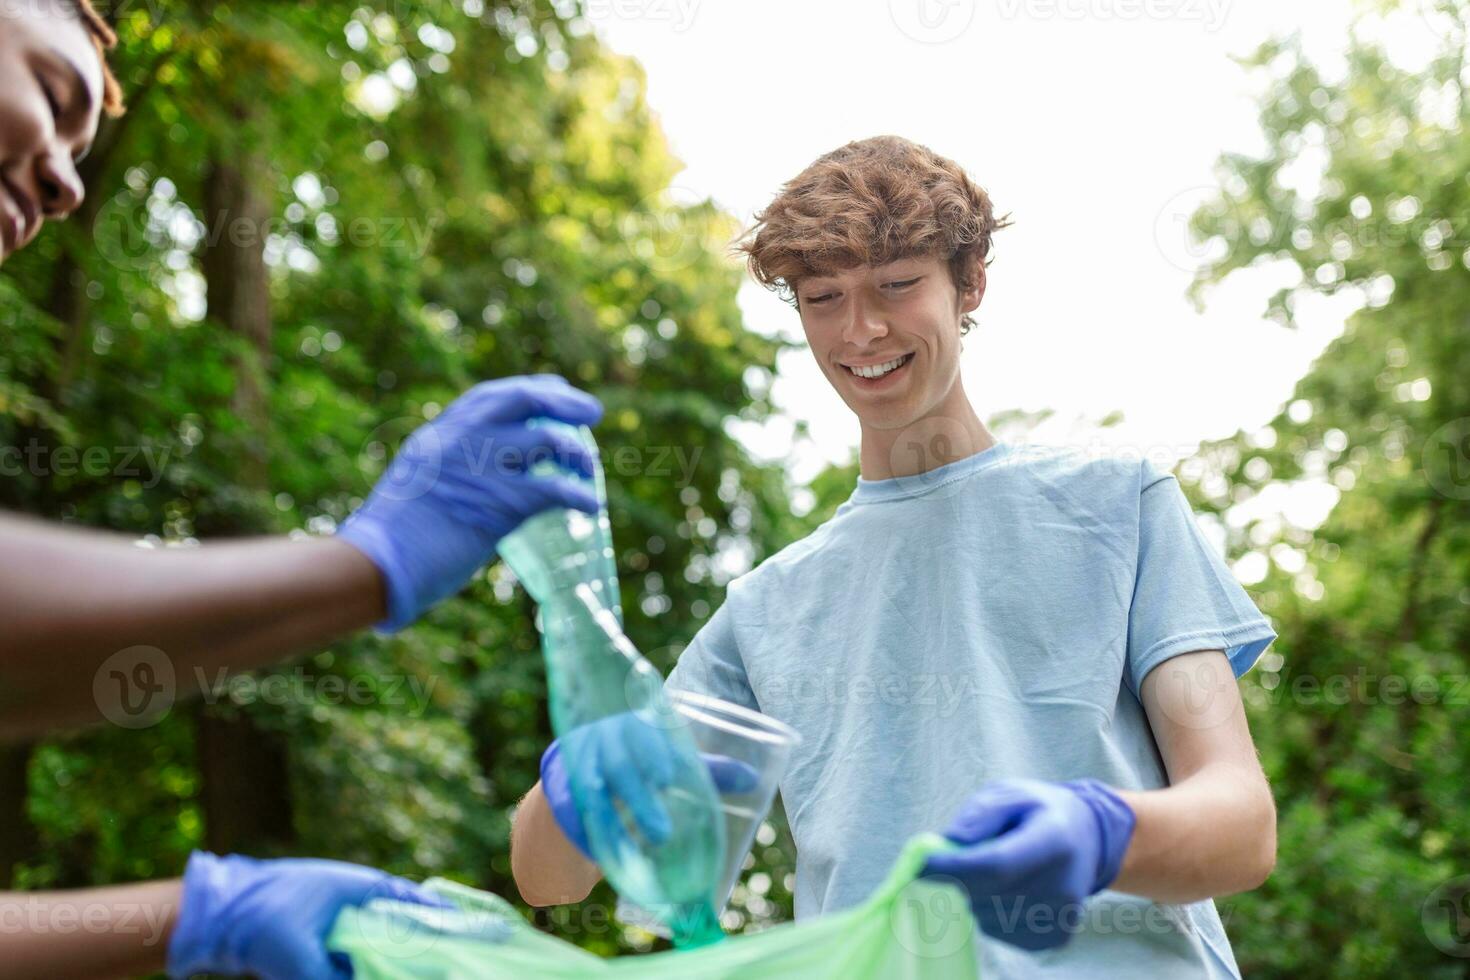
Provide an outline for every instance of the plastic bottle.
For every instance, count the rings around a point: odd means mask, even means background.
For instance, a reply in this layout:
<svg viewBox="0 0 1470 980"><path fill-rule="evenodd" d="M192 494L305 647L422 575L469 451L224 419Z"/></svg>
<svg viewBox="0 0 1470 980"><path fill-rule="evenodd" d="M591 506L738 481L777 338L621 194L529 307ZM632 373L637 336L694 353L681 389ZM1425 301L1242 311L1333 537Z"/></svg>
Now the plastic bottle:
<svg viewBox="0 0 1470 980"><path fill-rule="evenodd" d="M587 832L590 852L619 894L666 921L678 946L691 948L724 938L714 910L725 848L723 816L715 787L688 731L681 725L663 693L661 676L624 635L604 479L591 431L547 420L535 422L576 433L594 461L593 483L600 508L596 516L560 507L533 516L500 541L499 552L539 605L538 619L547 674L553 729L560 740L574 800ZM579 740L573 734L598 721L627 715L648 726L637 732L645 755L651 737L672 763L673 779L655 794L669 816L670 835L657 846L643 836L621 803L610 806L598 776L595 741ZM533 474L573 475L545 461L532 467Z"/></svg>

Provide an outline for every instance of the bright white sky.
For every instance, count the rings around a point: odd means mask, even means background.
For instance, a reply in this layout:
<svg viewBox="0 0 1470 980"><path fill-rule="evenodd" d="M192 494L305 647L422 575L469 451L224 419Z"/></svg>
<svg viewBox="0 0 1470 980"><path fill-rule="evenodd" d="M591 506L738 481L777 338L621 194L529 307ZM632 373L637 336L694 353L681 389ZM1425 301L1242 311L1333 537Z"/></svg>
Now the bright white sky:
<svg viewBox="0 0 1470 980"><path fill-rule="evenodd" d="M1287 282L1271 270L1238 274L1210 295L1202 315L1183 298L1197 257L1182 236L1182 221L1213 184L1212 166L1223 151L1257 152L1261 146L1250 79L1228 56L1247 53L1267 37L1300 28L1310 57L1332 75L1338 70L1352 8L1348 0L989 0L587 0L589 19L612 48L640 59L648 75L648 98L686 170L674 181L681 194L708 195L745 221L813 158L850 140L883 133L904 134L961 163L1016 222L1000 234L977 330L966 341L964 384L982 418L1009 408L1057 410L1033 439L1148 453L1167 467L1205 440L1260 426L1274 415L1325 343L1340 333L1351 303L1308 305L1296 335L1262 318L1265 297ZM782 360L774 396L788 418L742 437L759 456L786 459L797 479L807 479L827 461L844 461L858 444L858 425L803 348ZM801 338L796 312L751 283L740 296L751 329ZM1410 60L1435 42L1428 24L1404 13L1385 34ZM1124 424L1102 431L1090 424L1117 409ZM794 419L807 420L814 439L792 441Z"/></svg>

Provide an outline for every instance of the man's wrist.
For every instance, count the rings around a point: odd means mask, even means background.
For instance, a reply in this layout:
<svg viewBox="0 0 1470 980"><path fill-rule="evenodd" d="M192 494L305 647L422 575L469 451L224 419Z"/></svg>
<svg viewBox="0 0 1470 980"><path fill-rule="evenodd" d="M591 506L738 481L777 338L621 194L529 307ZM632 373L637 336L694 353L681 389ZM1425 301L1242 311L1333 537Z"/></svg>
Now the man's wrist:
<svg viewBox="0 0 1470 980"><path fill-rule="evenodd" d="M178 910L167 947L166 967L170 978L186 978L202 972L226 968L225 964L218 963L213 953L211 925L217 914L221 888L225 871L222 858L208 852L196 851L190 855L181 884Z"/></svg>
<svg viewBox="0 0 1470 980"><path fill-rule="evenodd" d="M1078 797L1091 813L1098 829L1099 857L1091 894L1107 887L1119 877L1136 825L1135 810L1110 787L1095 779L1085 778L1064 783Z"/></svg>

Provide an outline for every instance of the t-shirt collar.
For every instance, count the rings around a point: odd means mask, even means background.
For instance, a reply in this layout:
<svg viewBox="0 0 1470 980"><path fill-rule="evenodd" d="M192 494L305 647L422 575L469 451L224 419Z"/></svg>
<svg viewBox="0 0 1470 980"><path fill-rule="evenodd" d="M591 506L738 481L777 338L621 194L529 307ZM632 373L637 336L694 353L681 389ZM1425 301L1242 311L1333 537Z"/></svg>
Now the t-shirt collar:
<svg viewBox="0 0 1470 980"><path fill-rule="evenodd" d="M859 476L854 490L848 502L852 504L864 504L923 495L949 483L981 471L1008 458L1012 451L1012 444L997 438L993 445L979 452L918 474L870 481Z"/></svg>

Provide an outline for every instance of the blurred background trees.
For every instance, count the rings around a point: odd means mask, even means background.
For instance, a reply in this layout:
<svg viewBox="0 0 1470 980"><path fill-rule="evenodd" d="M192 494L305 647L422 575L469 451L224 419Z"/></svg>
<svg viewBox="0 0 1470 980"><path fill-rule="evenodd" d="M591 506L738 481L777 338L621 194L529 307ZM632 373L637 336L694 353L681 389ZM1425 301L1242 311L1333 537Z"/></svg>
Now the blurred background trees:
<svg viewBox="0 0 1470 980"><path fill-rule="evenodd" d="M1224 157L1219 164L1220 194L1195 214L1194 230L1215 249L1194 285L1198 300L1235 269L1270 265L1286 285L1270 299L1266 314L1292 330L1296 305L1310 295L1349 294L1360 306L1267 427L1202 446L1180 473L1199 511L1217 516L1236 566L1281 634L1272 650L1242 682L1255 738L1279 802L1280 852L1277 870L1263 888L1221 903L1246 975L1465 976L1470 949L1470 574L1470 72L1465 43L1470 4L1425 5L1427 21L1443 33L1442 54L1418 73L1402 70L1376 44L1358 43L1348 52L1346 77L1328 83L1291 38L1265 44L1244 66L1267 81L1260 114L1270 152L1260 158ZM1290 492L1315 487L1337 502L1321 527L1296 527L1278 505Z"/></svg>
<svg viewBox="0 0 1470 980"><path fill-rule="evenodd" d="M236 534L332 529L366 492L402 438L477 378L553 370L599 395L609 410L600 428L630 636L665 669L721 601L725 582L823 520L850 490L855 468L832 467L812 484L813 511L797 517L782 469L755 463L725 429L729 419L762 420L780 342L746 330L734 299L742 273L725 252L737 226L709 203L679 199L669 185L678 168L647 108L638 66L605 50L572 2L154 3L120 5L117 63L132 111L106 126L84 169L88 204L0 273L0 445L20 447L31 462L0 480L0 508L130 532L157 548ZM1470 932L1470 765L1470 539L1470 195L1464 0L1439 4L1446 54L1420 73L1400 70L1369 43L1355 45L1342 80L1325 81L1290 39L1265 44L1245 68L1270 77L1260 110L1269 153L1220 160L1220 195L1194 215L1194 231L1213 246L1196 297L1238 269L1272 263L1288 282L1266 310L1287 329L1304 294L1352 292L1363 304L1268 427L1204 445L1178 472L1282 638L1241 685L1281 813L1281 860L1265 888L1220 902L1242 966L1255 975L1464 975ZM253 680L312 678L312 697L260 698L260 687L229 686L141 731L101 728L0 750L0 874L20 888L64 887L178 874L191 847L340 857L416 876L441 873L514 898L507 856L508 819L550 736L532 607L498 564L404 634L355 637ZM789 917L792 853L778 813L763 831L728 926L747 929ZM647 939L575 909L536 914L540 925L603 953L644 946ZM1283 493L1313 486L1338 501L1321 527L1294 526L1282 516ZM1024 417L993 419L1003 436L1022 438ZM97 446L105 465L78 465Z"/></svg>
<svg viewBox="0 0 1470 980"><path fill-rule="evenodd" d="M782 471L754 464L721 427L726 418L760 419L779 343L745 331L734 299L741 272L725 253L736 226L709 204L669 196L677 167L647 109L637 66L604 50L570 5L426 2L378 4L122 4L116 60L131 112L106 127L86 165L87 209L8 264L0 281L0 443L27 450L29 463L0 483L0 507L136 533L155 546L305 528L326 533L364 496L402 438L477 379L551 370L598 394L608 409L600 429L630 632L663 669L718 605L726 581L798 533ZM499 565L415 628L395 637L359 636L270 674L312 680L313 698L259 696L270 688L236 684L137 732L103 727L0 754L0 873L20 888L73 886L179 873L190 847L332 856L415 875L442 873L513 896L507 856L508 811L532 783L549 732L540 655L528 600ZM789 849L761 846L771 896L751 895L752 917L767 920L786 908ZM624 939L604 927L565 930L571 939L612 952ZM106 447L106 465L67 464L66 448Z"/></svg>

